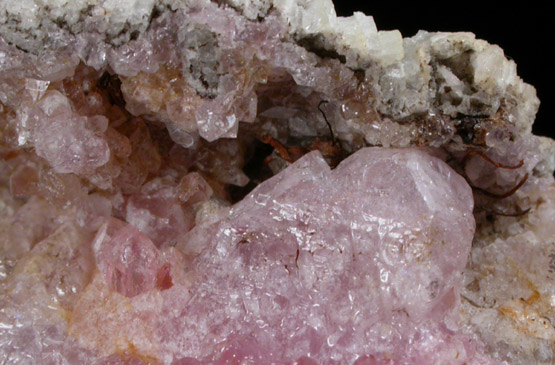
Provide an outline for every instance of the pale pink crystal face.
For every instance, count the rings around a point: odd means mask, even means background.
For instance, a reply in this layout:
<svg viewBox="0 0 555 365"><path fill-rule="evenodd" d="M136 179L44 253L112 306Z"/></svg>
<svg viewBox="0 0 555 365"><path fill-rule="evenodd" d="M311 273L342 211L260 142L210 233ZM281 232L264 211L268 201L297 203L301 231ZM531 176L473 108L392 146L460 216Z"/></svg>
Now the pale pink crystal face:
<svg viewBox="0 0 555 365"><path fill-rule="evenodd" d="M100 125L100 132L104 132L108 123L105 117L89 118L77 114L72 110L68 99L59 92L52 91L46 93L42 100L33 107L29 108L23 108L19 116L20 122L19 141L21 145L30 142L34 144L37 155L47 160L54 171L64 173L77 173L92 170L103 165L108 161L110 154L108 144L99 134L95 133L93 126L97 126L98 119L102 118L104 126Z"/></svg>
<svg viewBox="0 0 555 365"><path fill-rule="evenodd" d="M134 227L113 219L101 227L93 244L96 255L97 264L111 290L115 291L127 297L132 297L152 289L156 286L157 273L162 267L159 256L158 251L150 239L141 233Z"/></svg>
<svg viewBox="0 0 555 365"><path fill-rule="evenodd" d="M194 281L189 289L190 297L179 309L168 306L160 320L159 335L164 349L177 349L183 355L208 361L231 359L254 359L255 363L294 361L306 355L319 363L337 362L350 363L365 355L382 360L458 363L451 348L468 348L457 355L469 361L474 356L464 336L447 329L457 307L461 272L465 265L474 232L472 192L465 181L440 160L416 150L389 150L369 147L356 153L331 171L318 152L310 153L281 173L261 185L234 207L228 217L214 224L196 227L182 239L178 246L185 254L193 257L190 268Z"/></svg>
<svg viewBox="0 0 555 365"><path fill-rule="evenodd" d="M193 194L198 190L198 186L203 183L208 184L199 176L197 181L193 182L188 180L182 182L177 186L171 178L158 178L154 179L143 186L140 193L132 195L128 198L126 205L126 221L137 228L152 240L157 247L165 247L174 245L179 237L191 229L194 224L194 217L190 209L184 209L182 208L179 194L184 190ZM197 202L201 202L207 198L203 195L198 197ZM185 175L184 179L188 176L194 174Z"/></svg>

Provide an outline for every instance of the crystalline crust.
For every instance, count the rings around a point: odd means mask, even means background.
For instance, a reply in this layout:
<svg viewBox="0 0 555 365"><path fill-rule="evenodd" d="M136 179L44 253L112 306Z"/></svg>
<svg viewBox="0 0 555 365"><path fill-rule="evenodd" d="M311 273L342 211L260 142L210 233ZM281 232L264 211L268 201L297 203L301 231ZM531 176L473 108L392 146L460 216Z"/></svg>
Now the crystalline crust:
<svg viewBox="0 0 555 365"><path fill-rule="evenodd" d="M422 31L407 39L397 31L378 31L372 17L358 12L347 18L337 17L331 0L128 0L122 1L0 0L0 363L58 364L227 363L347 364L470 363L552 364L555 360L555 182L555 141L530 133L539 102L534 89L517 76L515 61L506 58L502 49L467 33L433 33Z"/></svg>

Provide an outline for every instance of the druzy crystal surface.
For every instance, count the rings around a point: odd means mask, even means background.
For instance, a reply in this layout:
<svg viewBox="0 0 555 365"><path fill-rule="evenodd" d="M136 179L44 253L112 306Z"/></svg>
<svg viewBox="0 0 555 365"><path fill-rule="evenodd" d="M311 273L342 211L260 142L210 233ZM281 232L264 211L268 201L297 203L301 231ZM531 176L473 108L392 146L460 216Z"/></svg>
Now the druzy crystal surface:
<svg viewBox="0 0 555 365"><path fill-rule="evenodd" d="M0 1L0 362L10 364L493 364L551 364L555 359L555 183L555 142L530 133L539 102L532 87L517 77L515 64L497 47L466 33L420 33L404 39L398 31L378 31L372 18L359 12L348 18L337 17L331 1L233 0L213 2L203 0L47 1Z"/></svg>

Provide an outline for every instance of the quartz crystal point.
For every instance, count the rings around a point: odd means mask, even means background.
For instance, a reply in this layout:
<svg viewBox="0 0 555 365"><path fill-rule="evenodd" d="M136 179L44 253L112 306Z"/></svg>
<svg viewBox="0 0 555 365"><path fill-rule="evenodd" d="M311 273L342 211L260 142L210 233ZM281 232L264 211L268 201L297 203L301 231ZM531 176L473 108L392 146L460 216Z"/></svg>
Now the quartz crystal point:
<svg viewBox="0 0 555 365"><path fill-rule="evenodd" d="M180 334L185 343L182 350L187 356L214 360L223 353L223 358L254 359L255 363L291 362L307 356L319 363L333 362L352 363L365 356L381 361L424 363L452 363L479 362L482 355L477 353L471 338L461 334L455 324L461 276L470 249L474 228L471 191L465 181L440 160L419 151L372 148L358 151L332 171L318 152L309 153L281 173L262 184L232 209L228 217L216 223L195 227L177 246L186 256L193 257L194 280L189 289L191 298L171 320L172 329L162 330L165 346L175 346L172 339Z"/></svg>
<svg viewBox="0 0 555 365"><path fill-rule="evenodd" d="M517 76L515 62L506 58L502 49L467 33L433 33L422 31L406 39L397 31L378 31L372 17L358 12L347 18L337 17L331 0L138 0L110 1L0 0L0 363L52 364L231 363L326 364L552 364L555 360L555 183L555 142L530 133L539 102L534 89Z"/></svg>

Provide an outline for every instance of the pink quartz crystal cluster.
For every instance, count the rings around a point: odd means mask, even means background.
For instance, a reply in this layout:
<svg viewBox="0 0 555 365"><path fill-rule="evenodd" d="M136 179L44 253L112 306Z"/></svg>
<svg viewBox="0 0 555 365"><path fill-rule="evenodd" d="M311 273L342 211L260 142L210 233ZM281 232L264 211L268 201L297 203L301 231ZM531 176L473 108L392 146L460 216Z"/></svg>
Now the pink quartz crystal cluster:
<svg viewBox="0 0 555 365"><path fill-rule="evenodd" d="M464 180L440 160L415 150L388 150L375 148L359 150L332 171L317 151L308 154L280 174L263 183L233 208L227 218L214 223L196 227L176 245L191 260L192 270L188 291L190 298L175 314L163 320L173 324L162 326L162 349L182 348L190 357L214 359L221 355L220 361L251 359L256 363L276 363L300 361L307 363L457 363L485 361L470 338L461 334L451 321L457 307L461 272L466 262L474 229L471 192ZM178 346L173 338L180 338Z"/></svg>
<svg viewBox="0 0 555 365"><path fill-rule="evenodd" d="M555 340L554 234L553 141L532 136L529 128L539 104L532 88L517 77L514 62L506 60L501 50L468 34L422 33L404 41L396 32L377 32L371 18L358 13L349 18L336 18L329 1L132 1L55 4L2 1L0 11L0 364L445 364L552 363ZM536 256L523 261L529 246Z"/></svg>
<svg viewBox="0 0 555 365"><path fill-rule="evenodd" d="M309 153L281 173L263 183L216 222L201 224L189 232L174 188L155 180L150 188L158 194L138 196L147 203L132 205L134 194L127 199L126 222L112 218L100 218L83 229L71 218L39 243L19 261L7 281L4 338L11 338L5 349L8 355L41 359L56 355L70 362L87 361L122 352L129 356L177 364L201 362L212 363L358 363L488 363L474 337L461 332L457 324L461 271L465 266L474 231L473 202L469 185L444 162L421 151L371 148L360 150L332 171L318 151ZM159 220L154 226L161 227L179 211L171 232L152 231L145 221ZM67 332L56 343L50 344L49 332ZM40 348L27 348L30 335L35 337ZM132 216L149 217L138 221L128 218ZM36 306L28 306L31 297Z"/></svg>

